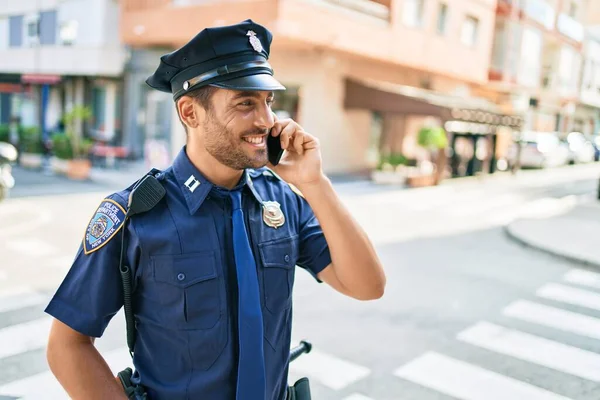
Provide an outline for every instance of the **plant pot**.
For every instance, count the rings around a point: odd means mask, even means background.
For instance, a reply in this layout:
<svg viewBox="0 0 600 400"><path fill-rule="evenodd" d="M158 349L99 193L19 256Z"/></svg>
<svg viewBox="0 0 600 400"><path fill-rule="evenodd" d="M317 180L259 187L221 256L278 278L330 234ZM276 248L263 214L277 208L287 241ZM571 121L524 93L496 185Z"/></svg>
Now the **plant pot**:
<svg viewBox="0 0 600 400"><path fill-rule="evenodd" d="M70 179L77 180L85 180L89 178L91 168L91 164L90 160L84 159L74 159L68 161L68 166L67 175Z"/></svg>
<svg viewBox="0 0 600 400"><path fill-rule="evenodd" d="M38 169L42 166L43 156L44 155L36 153L21 153L19 157L19 164L25 168L32 169Z"/></svg>
<svg viewBox="0 0 600 400"><path fill-rule="evenodd" d="M406 178L406 184L411 187L422 187L433 186L437 184L436 174L427 174L425 175L418 175L410 176Z"/></svg>
<svg viewBox="0 0 600 400"><path fill-rule="evenodd" d="M68 166L69 160L58 158L59 157L52 156L50 159L50 164L53 172L63 175L67 175L68 170Z"/></svg>
<svg viewBox="0 0 600 400"><path fill-rule="evenodd" d="M371 178L375 183L380 184L403 184L405 181L405 176L395 171L389 171L375 170L371 172Z"/></svg>

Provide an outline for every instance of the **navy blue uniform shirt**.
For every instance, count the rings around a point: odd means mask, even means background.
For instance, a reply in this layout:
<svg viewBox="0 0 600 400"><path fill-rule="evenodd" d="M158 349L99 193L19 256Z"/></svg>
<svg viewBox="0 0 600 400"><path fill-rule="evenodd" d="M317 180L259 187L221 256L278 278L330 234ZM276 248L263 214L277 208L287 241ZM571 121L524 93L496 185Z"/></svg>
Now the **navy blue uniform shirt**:
<svg viewBox="0 0 600 400"><path fill-rule="evenodd" d="M158 176L167 194L151 211L132 217L126 227L128 242L126 254L134 279L134 310L137 329L137 337L134 354L135 381L145 386L151 400L207 399L214 400L230 400L235 398L237 370L237 287L232 238L231 200L226 189L211 184L189 161L184 147L171 166ZM267 168L245 171L237 187L243 186L243 205L247 228L257 267L264 324L264 346L268 400L282 400L286 393L292 317L292 291L296 265L315 276L331 263L330 253L321 228L308 203ZM45 311L84 335L101 337L110 320L123 305L122 287L118 268L119 264L122 221L132 187L114 194L104 200L91 221L74 263ZM279 202L286 221L276 229L264 223L261 200Z"/></svg>

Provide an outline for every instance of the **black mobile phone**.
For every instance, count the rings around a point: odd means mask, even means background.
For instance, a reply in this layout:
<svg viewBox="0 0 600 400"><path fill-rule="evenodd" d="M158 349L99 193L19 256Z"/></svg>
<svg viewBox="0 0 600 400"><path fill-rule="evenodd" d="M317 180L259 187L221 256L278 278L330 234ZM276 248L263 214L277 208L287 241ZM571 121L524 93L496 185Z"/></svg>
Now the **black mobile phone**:
<svg viewBox="0 0 600 400"><path fill-rule="evenodd" d="M274 166L278 164L284 152L284 150L281 146L280 136L275 137L271 135L270 131L267 138L267 143L268 159L270 163Z"/></svg>

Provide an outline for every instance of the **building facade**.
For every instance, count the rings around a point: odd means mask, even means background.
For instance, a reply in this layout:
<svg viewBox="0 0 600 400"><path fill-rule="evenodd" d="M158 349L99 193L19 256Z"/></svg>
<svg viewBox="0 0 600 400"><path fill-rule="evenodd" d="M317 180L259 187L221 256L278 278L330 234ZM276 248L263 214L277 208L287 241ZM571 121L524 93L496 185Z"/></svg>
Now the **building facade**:
<svg viewBox="0 0 600 400"><path fill-rule="evenodd" d="M489 84L481 92L487 91L486 96L510 111L525 114L525 130L551 132L567 132L577 127L578 123L575 113L579 100L581 72L585 35L583 20L586 13L587 2L583 0L498 0L493 47L489 76Z"/></svg>
<svg viewBox="0 0 600 400"><path fill-rule="evenodd" d="M373 168L381 151L400 152L413 159L426 151L416 145L416 133L431 116L417 107L410 113L398 107L388 105L406 100L406 91L416 87L421 92L408 95L422 97L435 93L463 99L471 97L473 89L487 84L496 14L496 0L433 1L425 0L269 0L214 2L187 0L122 0L121 38L132 50L133 69L126 73L125 85L137 92L127 102L137 105L126 111L127 127L144 130L140 136L153 138L167 148L171 158L184 143L185 135L176 115L171 96L142 89L143 80L158 66L159 55L179 47L205 27L235 23L250 18L268 27L274 34L270 62L278 79L289 89L275 101L275 110L292 116L307 130L320 138L323 152L324 168L328 173L364 171ZM355 97L368 91L377 84L379 97L390 101L367 101ZM176 25L164 21L177 21Z"/></svg>
<svg viewBox="0 0 600 400"><path fill-rule="evenodd" d="M63 129L60 122L63 115L77 105L87 105L91 107L91 118L85 125L83 134L99 141L110 143L122 140L122 115L123 93L122 76L127 55L118 35L119 13L118 3L113 0L21 0L17 1L4 1L0 10L0 125L17 120L23 127L38 127L46 140L52 133Z"/></svg>

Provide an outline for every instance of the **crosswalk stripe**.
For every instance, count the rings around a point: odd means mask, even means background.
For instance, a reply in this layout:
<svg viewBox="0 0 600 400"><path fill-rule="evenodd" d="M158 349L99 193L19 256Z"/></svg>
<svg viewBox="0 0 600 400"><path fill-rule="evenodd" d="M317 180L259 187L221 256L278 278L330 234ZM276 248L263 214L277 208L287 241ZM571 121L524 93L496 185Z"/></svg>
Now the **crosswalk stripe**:
<svg viewBox="0 0 600 400"><path fill-rule="evenodd" d="M348 396L343 399L344 400L374 400L371 398L363 395L361 394L355 393Z"/></svg>
<svg viewBox="0 0 600 400"><path fill-rule="evenodd" d="M1 359L44 347L47 341L52 319L47 317L7 327L0 330L0 356Z"/></svg>
<svg viewBox="0 0 600 400"><path fill-rule="evenodd" d="M586 379L600 382L600 355L543 338L513 330L508 329L486 322L480 322L456 335L458 340L529 362Z"/></svg>
<svg viewBox="0 0 600 400"><path fill-rule="evenodd" d="M394 375L432 389L447 395L465 400L497 400L516 399L539 400L570 400L565 397L553 393L541 388L502 375L435 352L428 352L396 370Z"/></svg>
<svg viewBox="0 0 600 400"><path fill-rule="evenodd" d="M583 306L591 309L600 310L600 294L590 291L571 287L560 284L550 283L543 286L535 292L537 296L549 299L563 302L579 306Z"/></svg>
<svg viewBox="0 0 600 400"><path fill-rule="evenodd" d="M570 283L582 285L587 286L594 288L600 289L600 273L597 273L585 270L579 269L572 269L566 273L563 277L564 280Z"/></svg>
<svg viewBox="0 0 600 400"><path fill-rule="evenodd" d="M63 400L61 399L69 400L68 396L54 376L49 370L5 385L0 387L0 395L7 395L18 396L19 400L34 400L42 399ZM102 354L112 371L116 375L120 371L128 366L131 366L131 360L127 348L119 348Z"/></svg>
<svg viewBox="0 0 600 400"><path fill-rule="evenodd" d="M309 353L301 356L290 364L290 373L307 376L311 379L319 382L325 386L335 390L340 390L370 374L370 370L363 366L320 352L317 350L313 350ZM296 342L292 347L297 346Z"/></svg>
<svg viewBox="0 0 600 400"><path fill-rule="evenodd" d="M24 287L20 287L9 291L3 291L0 296L0 313L37 305L45 305L44 303L49 302L49 297L41 293L33 291L31 288Z"/></svg>
<svg viewBox="0 0 600 400"><path fill-rule="evenodd" d="M520 300L510 304L503 310L503 314L507 316L542 325L560 330L577 334L596 339L600 339L600 319L556 308L524 300Z"/></svg>

